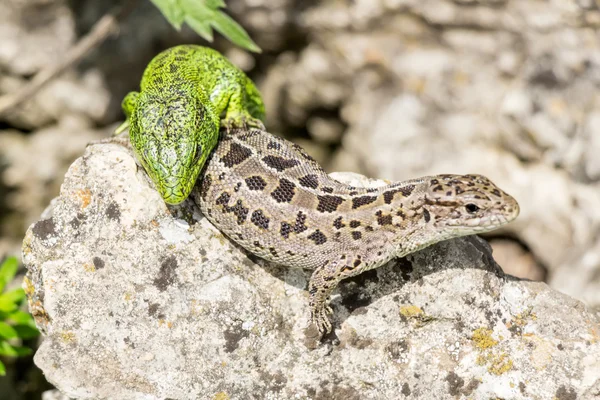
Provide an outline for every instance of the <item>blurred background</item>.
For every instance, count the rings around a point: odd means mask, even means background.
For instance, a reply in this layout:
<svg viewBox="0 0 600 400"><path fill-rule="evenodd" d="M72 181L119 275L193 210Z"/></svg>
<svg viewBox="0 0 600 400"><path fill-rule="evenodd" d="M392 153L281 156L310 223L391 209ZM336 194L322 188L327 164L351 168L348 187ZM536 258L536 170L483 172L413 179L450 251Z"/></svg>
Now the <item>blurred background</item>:
<svg viewBox="0 0 600 400"><path fill-rule="evenodd" d="M600 310L600 35L600 7L595 0L226 0L228 14L241 24L262 50L261 54L250 53L216 34L213 45L256 81L267 106L267 129L300 144L329 171L352 171L396 181L436 173L477 173L486 175L519 201L522 213L516 222L489 237L497 261L508 274L543 282ZM112 36L14 110L0 117L0 257L20 254L21 238L58 192L66 170L92 140L108 137L123 118L119 102L128 91L137 90L144 67L159 51L180 43L208 44L189 28L176 31L149 0L138 0L129 15L120 22L118 35ZM0 96L17 92L39 71L58 62L107 12L125 1L61 0L0 0ZM28 357L5 360L8 375L0 378L0 399L39 399L42 391L51 388Z"/></svg>

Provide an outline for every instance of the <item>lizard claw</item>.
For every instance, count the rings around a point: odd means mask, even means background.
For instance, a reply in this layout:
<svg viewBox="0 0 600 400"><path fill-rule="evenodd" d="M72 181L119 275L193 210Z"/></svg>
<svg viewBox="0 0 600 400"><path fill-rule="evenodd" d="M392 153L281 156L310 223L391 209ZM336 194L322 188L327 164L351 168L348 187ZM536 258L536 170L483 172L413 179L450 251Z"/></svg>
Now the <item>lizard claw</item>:
<svg viewBox="0 0 600 400"><path fill-rule="evenodd" d="M319 309L311 311L310 322L316 326L320 334L323 335L330 333L332 329L332 325L327 315L328 313L330 314L333 312L330 306L325 306Z"/></svg>
<svg viewBox="0 0 600 400"><path fill-rule="evenodd" d="M221 121L221 126L228 130L239 128L242 129L254 128L262 130L265 130L265 126L261 120L250 116L241 114L241 115L228 116Z"/></svg>

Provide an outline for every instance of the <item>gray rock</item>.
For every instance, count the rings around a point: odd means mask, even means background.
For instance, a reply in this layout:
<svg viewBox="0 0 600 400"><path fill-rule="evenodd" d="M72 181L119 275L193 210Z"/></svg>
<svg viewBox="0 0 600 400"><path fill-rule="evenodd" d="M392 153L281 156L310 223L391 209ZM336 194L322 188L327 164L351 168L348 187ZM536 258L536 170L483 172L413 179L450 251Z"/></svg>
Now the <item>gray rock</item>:
<svg viewBox="0 0 600 400"><path fill-rule="evenodd" d="M309 271L293 270L254 259L222 235L188 201L177 207L166 206L128 150L113 144L91 146L69 169L58 198L28 231L23 244L23 258L28 270L25 286L36 322L46 336L34 359L49 380L70 398L93 399L233 399L346 398L350 399L559 398L589 398L600 389L600 326L598 316L589 311L583 304L540 283L523 281L504 275L492 258L489 244L474 236L443 242L342 283L333 300L335 333L318 343L304 332L308 318L307 283Z"/></svg>

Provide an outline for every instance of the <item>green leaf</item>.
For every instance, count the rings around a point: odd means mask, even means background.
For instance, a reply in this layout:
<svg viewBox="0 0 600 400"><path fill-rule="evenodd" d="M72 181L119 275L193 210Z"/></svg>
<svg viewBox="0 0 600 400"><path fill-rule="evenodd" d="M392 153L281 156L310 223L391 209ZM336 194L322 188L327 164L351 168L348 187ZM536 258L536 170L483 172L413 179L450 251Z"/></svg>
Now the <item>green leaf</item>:
<svg viewBox="0 0 600 400"><path fill-rule="evenodd" d="M224 0L205 0L205 3L207 7L211 9L216 10L219 8L226 8L226 5Z"/></svg>
<svg viewBox="0 0 600 400"><path fill-rule="evenodd" d="M220 11L215 13L214 18L211 25L219 32L233 43L250 51L259 53L262 51L258 46L250 37L244 29L234 20L222 11Z"/></svg>
<svg viewBox="0 0 600 400"><path fill-rule="evenodd" d="M13 328L19 338L25 340L34 338L39 336L39 331L34 327L27 325L15 325L17 326L13 326Z"/></svg>
<svg viewBox="0 0 600 400"><path fill-rule="evenodd" d="M15 347L11 346L8 342L0 340L0 355L15 357L19 355Z"/></svg>
<svg viewBox="0 0 600 400"><path fill-rule="evenodd" d="M20 310L17 310L11 313L8 313L4 319L6 320L10 320L17 324L22 325L26 325L30 326L35 327L35 324L32 316L28 313ZM0 319L2 319L2 317L0 314Z"/></svg>
<svg viewBox="0 0 600 400"><path fill-rule="evenodd" d="M183 11L186 14L185 21L193 30L205 39L212 42L213 38L212 28L216 29L220 33L233 43L250 51L261 53L261 50L242 27L230 17L218 9L225 6L224 0L180 0L180 4Z"/></svg>
<svg viewBox="0 0 600 400"><path fill-rule="evenodd" d="M0 296L0 312L7 312L9 313L14 311L19 307L15 303L11 301L7 298Z"/></svg>
<svg viewBox="0 0 600 400"><path fill-rule="evenodd" d="M0 321L0 338L9 339L17 338L18 334L16 330L12 326Z"/></svg>
<svg viewBox="0 0 600 400"><path fill-rule="evenodd" d="M154 4L161 12L170 23L179 31L184 20L185 14L183 10L180 5L178 0L151 0Z"/></svg>
<svg viewBox="0 0 600 400"><path fill-rule="evenodd" d="M213 31L209 21L205 21L199 20L189 16L186 16L185 21L191 28L193 30L204 39L210 42L214 41L213 40Z"/></svg>
<svg viewBox="0 0 600 400"><path fill-rule="evenodd" d="M18 261L16 257L9 257L4 261L0 267L0 293L3 291L6 284L10 282L15 276L18 269Z"/></svg>
<svg viewBox="0 0 600 400"><path fill-rule="evenodd" d="M6 374L6 369L4 364L0 361L0 376L5 376Z"/></svg>
<svg viewBox="0 0 600 400"><path fill-rule="evenodd" d="M13 290L12 290L1 295L0 294L0 299L5 299L16 304L20 304L26 297L24 290L22 288L18 288Z"/></svg>

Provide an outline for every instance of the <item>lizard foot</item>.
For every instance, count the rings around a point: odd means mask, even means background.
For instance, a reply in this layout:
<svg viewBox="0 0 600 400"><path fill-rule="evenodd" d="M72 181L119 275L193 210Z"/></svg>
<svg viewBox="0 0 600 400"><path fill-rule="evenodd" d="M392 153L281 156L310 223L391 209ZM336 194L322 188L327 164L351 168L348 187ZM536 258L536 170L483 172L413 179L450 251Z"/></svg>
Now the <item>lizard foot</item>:
<svg viewBox="0 0 600 400"><path fill-rule="evenodd" d="M310 323L316 326L319 332L319 334L324 335L330 333L332 329L332 325L327 314L332 314L333 312L332 308L328 305L326 305L321 308L315 310L311 310Z"/></svg>
<svg viewBox="0 0 600 400"><path fill-rule="evenodd" d="M241 114L236 114L227 116L221 122L221 126L227 129L228 131L237 128L241 129L256 128L261 130L265 130L264 123L260 119L249 116L251 115Z"/></svg>

